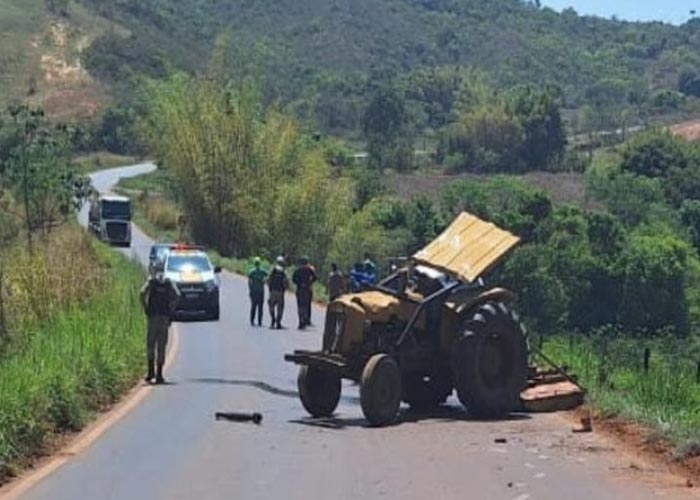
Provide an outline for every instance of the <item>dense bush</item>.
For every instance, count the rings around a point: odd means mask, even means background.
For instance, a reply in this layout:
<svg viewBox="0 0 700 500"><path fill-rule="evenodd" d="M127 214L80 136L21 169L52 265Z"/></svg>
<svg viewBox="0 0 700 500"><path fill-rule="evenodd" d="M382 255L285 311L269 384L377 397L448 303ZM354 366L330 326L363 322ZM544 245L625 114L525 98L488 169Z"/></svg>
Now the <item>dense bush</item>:
<svg viewBox="0 0 700 500"><path fill-rule="evenodd" d="M553 88L547 88L542 91L535 91L527 87L517 87L508 94L469 99L462 106L462 110L455 122L449 124L441 135L437 157L450 171L465 170L476 172L520 172L526 170L540 170L561 168L567 142L563 123L560 113L560 97Z"/></svg>

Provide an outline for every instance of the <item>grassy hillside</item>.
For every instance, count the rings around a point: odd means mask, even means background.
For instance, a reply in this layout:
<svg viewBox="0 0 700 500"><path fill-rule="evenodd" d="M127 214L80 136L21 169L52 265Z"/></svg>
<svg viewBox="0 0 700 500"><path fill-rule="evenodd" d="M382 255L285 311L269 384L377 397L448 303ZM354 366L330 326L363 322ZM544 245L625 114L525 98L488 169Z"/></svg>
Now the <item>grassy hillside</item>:
<svg viewBox="0 0 700 500"><path fill-rule="evenodd" d="M97 16L82 6L73 2L56 0L0 0L0 106L4 107L10 104L21 101L42 107L55 119L63 121L90 119L96 116L107 98L107 94L101 85L90 76L81 60L83 51L91 45L95 39L107 31L120 30L117 26Z"/></svg>
<svg viewBox="0 0 700 500"><path fill-rule="evenodd" d="M36 63L29 49L32 37L39 32L44 21L44 11L43 0L0 0L0 103L5 103L11 99L26 95L30 76Z"/></svg>

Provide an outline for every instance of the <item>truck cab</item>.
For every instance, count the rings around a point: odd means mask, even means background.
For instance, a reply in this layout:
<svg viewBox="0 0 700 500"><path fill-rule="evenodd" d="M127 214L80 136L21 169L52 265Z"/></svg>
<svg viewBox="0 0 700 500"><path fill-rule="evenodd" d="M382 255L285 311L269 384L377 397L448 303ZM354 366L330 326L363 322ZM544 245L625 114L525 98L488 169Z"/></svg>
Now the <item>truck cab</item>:
<svg viewBox="0 0 700 500"><path fill-rule="evenodd" d="M111 244L129 247L131 244L132 230L131 226L132 212L131 201L127 196L111 195L99 195L92 198L90 207L89 216L89 229L104 242Z"/></svg>

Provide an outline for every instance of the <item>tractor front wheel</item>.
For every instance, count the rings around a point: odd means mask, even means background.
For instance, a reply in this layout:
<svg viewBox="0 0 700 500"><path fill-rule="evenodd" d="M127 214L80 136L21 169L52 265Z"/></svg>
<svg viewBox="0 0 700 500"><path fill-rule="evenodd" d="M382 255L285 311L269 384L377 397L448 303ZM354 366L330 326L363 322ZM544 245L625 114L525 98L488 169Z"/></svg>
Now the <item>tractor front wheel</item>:
<svg viewBox="0 0 700 500"><path fill-rule="evenodd" d="M300 399L302 404L309 414L315 418L330 417L335 411L339 402L341 391L341 381L340 377L313 367L307 366L301 366L297 380Z"/></svg>
<svg viewBox="0 0 700 500"><path fill-rule="evenodd" d="M384 426L393 423L397 416L402 396L402 386L401 373L398 365L391 356L384 354L376 354L370 358L363 369L360 386L360 397L362 410L369 423L374 426Z"/></svg>

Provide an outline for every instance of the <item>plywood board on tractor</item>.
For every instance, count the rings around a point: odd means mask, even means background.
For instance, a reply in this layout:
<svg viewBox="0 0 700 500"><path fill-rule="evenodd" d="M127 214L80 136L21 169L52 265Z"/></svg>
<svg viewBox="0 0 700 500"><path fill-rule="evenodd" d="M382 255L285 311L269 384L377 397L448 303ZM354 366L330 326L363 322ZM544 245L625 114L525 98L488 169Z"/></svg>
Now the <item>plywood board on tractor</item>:
<svg viewBox="0 0 700 500"><path fill-rule="evenodd" d="M516 236L492 223L487 222L469 213L462 212L443 233L423 249L414 255L414 259L419 263L428 265L454 275L468 282L474 282L482 275L490 270L501 261L503 257L519 243L520 239Z"/></svg>

